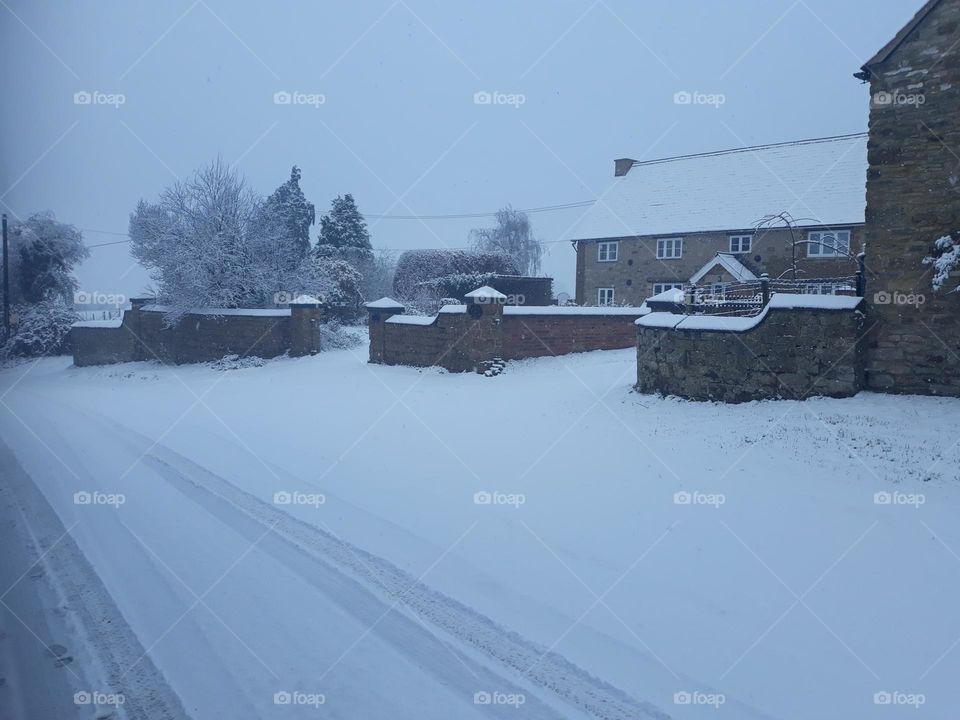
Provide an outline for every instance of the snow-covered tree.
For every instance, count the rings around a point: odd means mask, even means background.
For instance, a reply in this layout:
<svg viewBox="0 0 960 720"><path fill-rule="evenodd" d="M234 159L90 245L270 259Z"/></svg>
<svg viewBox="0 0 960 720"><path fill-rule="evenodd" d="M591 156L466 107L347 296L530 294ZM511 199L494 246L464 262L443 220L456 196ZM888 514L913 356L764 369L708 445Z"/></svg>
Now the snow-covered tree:
<svg viewBox="0 0 960 720"><path fill-rule="evenodd" d="M16 306L16 312L18 319L16 330L0 349L0 354L4 357L29 357L50 354L58 354L65 351L66 342L71 326L80 318L61 297L49 297L34 304Z"/></svg>
<svg viewBox="0 0 960 720"><path fill-rule="evenodd" d="M949 280L951 273L960 269L960 242L950 235L945 235L934 242L934 255L924 258L923 263L932 265L934 270L932 281L932 286L935 292L940 292L945 286L950 284ZM948 292L960 292L960 282L956 287L949 289Z"/></svg>
<svg viewBox="0 0 960 720"><path fill-rule="evenodd" d="M77 284L72 274L75 267L88 256L89 252L83 243L82 233L72 225L58 222L52 212L40 212L32 215L21 221L14 221L9 229L11 304L38 303L53 297L59 298L66 303L72 303Z"/></svg>
<svg viewBox="0 0 960 720"><path fill-rule="evenodd" d="M489 228L479 228L471 231L470 236L477 251L503 253L512 257L521 274L532 276L539 272L543 250L540 242L535 236L527 214L508 206L496 212L496 226Z"/></svg>
<svg viewBox="0 0 960 720"><path fill-rule="evenodd" d="M311 247L310 228L315 223L315 207L305 197L299 185L301 170L295 165L291 171L290 179L278 187L267 199L264 205L264 211L281 230L280 238L290 245L289 251L282 254L291 260L296 260L294 266L299 265L300 261L308 255Z"/></svg>
<svg viewBox="0 0 960 720"><path fill-rule="evenodd" d="M278 277L287 264L270 255L269 249L284 247L282 229L264 209L264 203L236 171L218 159L184 182L179 181L163 191L157 203L141 201L131 215L129 228L132 255L149 270L163 302L172 308L167 320L175 322L189 309L199 307L235 307L264 306L278 285L287 286L284 277Z"/></svg>
<svg viewBox="0 0 960 720"><path fill-rule="evenodd" d="M322 217L320 221L321 228L318 240L317 252L323 252L322 246L330 246L337 248L353 248L368 252L371 251L370 235L365 222L356 205L353 196L349 193L343 196L339 196L332 201L330 212Z"/></svg>

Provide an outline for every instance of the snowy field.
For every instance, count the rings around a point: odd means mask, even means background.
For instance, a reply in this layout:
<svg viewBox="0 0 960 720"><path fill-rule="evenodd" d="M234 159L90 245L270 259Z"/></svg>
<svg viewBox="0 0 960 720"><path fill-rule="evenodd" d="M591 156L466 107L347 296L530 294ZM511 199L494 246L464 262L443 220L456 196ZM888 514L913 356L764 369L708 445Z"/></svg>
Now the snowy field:
<svg viewBox="0 0 960 720"><path fill-rule="evenodd" d="M8 553L0 654L32 654L53 668L60 643L70 652L68 685L90 692L140 694L113 709L132 717L171 690L191 718L846 718L956 718L960 712L960 548L960 400L863 394L853 399L714 406L634 394L635 353L626 350L511 363L499 378L368 365L364 347L239 369L141 364L79 369L61 357L0 372L3 511L34 540ZM12 616L23 585L47 582L53 591L48 625L66 634L55 638ZM12 692L31 687L29 678L10 678L0 689L0 715ZM70 593L93 568L104 592ZM90 566L63 558L72 541ZM122 641L127 649L103 660L104 647ZM80 705L76 717L94 717L93 706ZM19 638L33 646L1 649Z"/></svg>

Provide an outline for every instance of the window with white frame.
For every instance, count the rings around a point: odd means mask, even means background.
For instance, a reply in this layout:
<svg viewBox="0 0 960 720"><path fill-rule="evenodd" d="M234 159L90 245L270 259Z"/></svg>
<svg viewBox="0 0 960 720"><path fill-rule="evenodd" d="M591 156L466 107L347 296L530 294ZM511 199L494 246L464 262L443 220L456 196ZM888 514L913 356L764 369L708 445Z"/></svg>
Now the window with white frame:
<svg viewBox="0 0 960 720"><path fill-rule="evenodd" d="M678 289L683 290L683 283L677 283L667 282L665 283L654 283L653 288L653 295L657 295L668 290Z"/></svg>
<svg viewBox="0 0 960 720"><path fill-rule="evenodd" d="M657 240L657 259L678 259L682 257L682 238L663 238Z"/></svg>
<svg viewBox="0 0 960 720"><path fill-rule="evenodd" d="M808 236L807 257L837 257L850 255L850 230L844 230L840 231L826 231L810 232Z"/></svg>
<svg viewBox="0 0 960 720"><path fill-rule="evenodd" d="M598 256L597 258L599 262L615 262L618 258L618 252L619 244L618 240L613 242L602 242L598 243Z"/></svg>
<svg viewBox="0 0 960 720"><path fill-rule="evenodd" d="M603 288L598 288L598 305L602 306L613 305L615 293L614 288L610 287Z"/></svg>
<svg viewBox="0 0 960 720"><path fill-rule="evenodd" d="M750 252L752 245L752 235L747 234L745 235L729 235L729 252L736 254L741 254Z"/></svg>

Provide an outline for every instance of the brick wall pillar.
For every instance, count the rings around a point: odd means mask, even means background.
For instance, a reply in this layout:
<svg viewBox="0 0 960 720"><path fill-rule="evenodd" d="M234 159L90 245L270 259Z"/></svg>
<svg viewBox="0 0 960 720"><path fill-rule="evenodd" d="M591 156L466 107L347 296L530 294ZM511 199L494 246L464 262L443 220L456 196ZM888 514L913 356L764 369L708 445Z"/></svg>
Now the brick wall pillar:
<svg viewBox="0 0 960 720"><path fill-rule="evenodd" d="M302 356L315 354L321 350L320 340L321 306L320 301L308 302L295 302L290 303L290 344L289 355L294 356Z"/></svg>
<svg viewBox="0 0 960 720"><path fill-rule="evenodd" d="M394 315L402 314L406 309L403 305L388 297L385 297L365 305L368 315L369 349L369 363L383 364L385 360L386 349L385 344L385 321Z"/></svg>
<svg viewBox="0 0 960 720"><path fill-rule="evenodd" d="M485 286L466 294L467 313L474 323L461 343L464 349L464 353L475 369L479 368L481 362L498 357L502 354L502 334L503 310L507 297L489 286Z"/></svg>
<svg viewBox="0 0 960 720"><path fill-rule="evenodd" d="M132 349L132 360L139 361L154 359L152 353L145 348L142 337L141 310L143 306L155 302L154 298L141 297L130 299L131 309L123 312L122 325L125 332L129 332Z"/></svg>

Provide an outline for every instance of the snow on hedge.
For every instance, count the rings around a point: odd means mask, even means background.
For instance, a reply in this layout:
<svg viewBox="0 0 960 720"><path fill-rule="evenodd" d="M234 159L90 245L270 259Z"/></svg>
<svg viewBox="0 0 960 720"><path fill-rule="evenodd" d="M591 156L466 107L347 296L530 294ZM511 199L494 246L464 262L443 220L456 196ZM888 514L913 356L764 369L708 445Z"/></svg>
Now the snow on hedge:
<svg viewBox="0 0 960 720"><path fill-rule="evenodd" d="M939 292L947 282L952 272L960 268L960 245L951 236L947 235L935 240L935 247L936 255L925 257L923 263L933 266L935 272L931 282L934 291ZM955 292L960 291L960 283L954 288L948 292Z"/></svg>

